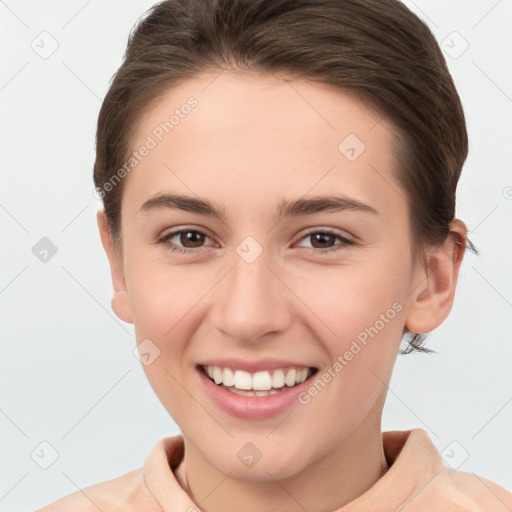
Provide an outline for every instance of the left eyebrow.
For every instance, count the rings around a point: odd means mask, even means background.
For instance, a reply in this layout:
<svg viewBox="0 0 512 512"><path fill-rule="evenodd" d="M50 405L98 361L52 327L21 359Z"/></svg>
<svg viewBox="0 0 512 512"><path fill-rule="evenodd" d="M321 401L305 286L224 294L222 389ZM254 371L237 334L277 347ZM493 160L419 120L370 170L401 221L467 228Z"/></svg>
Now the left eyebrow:
<svg viewBox="0 0 512 512"><path fill-rule="evenodd" d="M355 199L342 196L318 196L312 198L290 201L282 200L279 210L279 219L286 217L294 217L313 214L328 211L332 212L349 210L354 211L368 212L373 214L378 215L378 211L374 208Z"/></svg>
<svg viewBox="0 0 512 512"><path fill-rule="evenodd" d="M373 214L378 215L378 211L374 208L355 199L342 196L318 196L312 198L292 200L294 201L284 200L280 203L278 210L278 220L287 217L296 217L310 215L323 212L352 211L368 212ZM226 217L224 208L219 207L207 200L196 197L164 193L159 193L145 202L139 209L141 213L165 209L178 209L189 212L212 216L222 221Z"/></svg>

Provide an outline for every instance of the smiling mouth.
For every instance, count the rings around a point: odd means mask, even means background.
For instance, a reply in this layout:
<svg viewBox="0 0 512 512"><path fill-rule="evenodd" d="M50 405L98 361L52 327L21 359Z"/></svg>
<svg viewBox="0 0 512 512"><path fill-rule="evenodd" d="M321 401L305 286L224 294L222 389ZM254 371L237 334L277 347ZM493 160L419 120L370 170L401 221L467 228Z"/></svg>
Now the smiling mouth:
<svg viewBox="0 0 512 512"><path fill-rule="evenodd" d="M307 367L279 368L268 371L260 371L253 373L242 370L225 367L215 366L198 365L199 369L213 382L218 386L223 388L232 393L245 396L266 396L278 394L303 383L318 371L315 367Z"/></svg>

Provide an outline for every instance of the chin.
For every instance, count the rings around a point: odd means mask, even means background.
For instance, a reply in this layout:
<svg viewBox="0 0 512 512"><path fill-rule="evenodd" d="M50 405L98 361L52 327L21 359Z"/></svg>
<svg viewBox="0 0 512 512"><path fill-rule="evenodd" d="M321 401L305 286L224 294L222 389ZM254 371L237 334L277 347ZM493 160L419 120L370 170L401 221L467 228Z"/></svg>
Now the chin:
<svg viewBox="0 0 512 512"><path fill-rule="evenodd" d="M251 468L244 468L238 467L234 468L232 463L227 463L225 467L217 466L217 469L231 478L236 480L254 483L272 482L277 480L281 481L293 476L302 469L291 463L289 463L287 468L276 468L276 466L272 460L267 460L265 464L261 459L256 465Z"/></svg>
<svg viewBox="0 0 512 512"><path fill-rule="evenodd" d="M243 443L241 449L237 447L241 444L236 441L237 448L216 446L211 449L201 450L208 458L209 463L222 473L234 479L249 482L260 483L286 479L305 469L308 462L304 457L305 453L295 453L283 454L267 440L266 446L259 451L254 445L261 445L256 439L255 444Z"/></svg>

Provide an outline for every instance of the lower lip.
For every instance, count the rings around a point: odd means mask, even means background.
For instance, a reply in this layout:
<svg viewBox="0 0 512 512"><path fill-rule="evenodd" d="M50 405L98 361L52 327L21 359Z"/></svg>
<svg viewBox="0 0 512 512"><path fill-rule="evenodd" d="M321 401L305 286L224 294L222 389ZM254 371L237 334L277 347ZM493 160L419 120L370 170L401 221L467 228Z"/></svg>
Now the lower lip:
<svg viewBox="0 0 512 512"><path fill-rule="evenodd" d="M227 390L211 381L201 369L197 368L202 386L213 402L222 410L232 416L244 419L263 419L273 417L289 408L294 402L298 402L298 395L308 387L311 376L302 383L293 387L273 395L263 396L248 396L238 395Z"/></svg>

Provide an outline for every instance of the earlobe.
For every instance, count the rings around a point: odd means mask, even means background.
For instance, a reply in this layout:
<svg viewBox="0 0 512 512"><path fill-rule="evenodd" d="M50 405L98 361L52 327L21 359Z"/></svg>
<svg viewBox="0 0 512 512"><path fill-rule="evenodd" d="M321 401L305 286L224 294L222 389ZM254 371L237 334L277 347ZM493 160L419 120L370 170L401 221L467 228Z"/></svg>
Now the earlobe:
<svg viewBox="0 0 512 512"><path fill-rule="evenodd" d="M107 255L110 267L113 289L113 296L111 302L112 308L116 315L122 320L128 323L133 323L131 306L125 279L122 259L122 255L118 254L114 247L113 240L107 222L106 216L104 210L100 209L97 213L97 222L103 247Z"/></svg>
<svg viewBox="0 0 512 512"><path fill-rule="evenodd" d="M409 309L406 318L406 328L413 333L427 333L435 329L446 319L452 308L458 276L467 241L467 227L460 221L456 219L450 225L450 233L445 241L438 246L426 248L426 265L418 265L414 277L410 294Z"/></svg>

